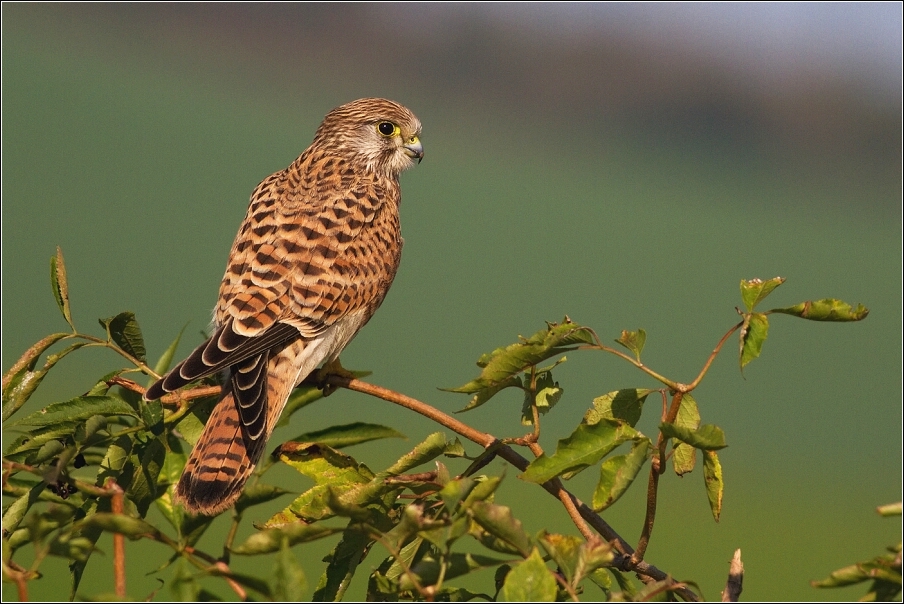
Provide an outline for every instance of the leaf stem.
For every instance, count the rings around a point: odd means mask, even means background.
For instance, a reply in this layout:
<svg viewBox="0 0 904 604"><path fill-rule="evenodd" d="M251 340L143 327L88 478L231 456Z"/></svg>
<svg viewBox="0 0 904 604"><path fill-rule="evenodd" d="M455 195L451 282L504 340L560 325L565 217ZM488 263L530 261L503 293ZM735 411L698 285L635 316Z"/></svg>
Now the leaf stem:
<svg viewBox="0 0 904 604"><path fill-rule="evenodd" d="M397 392L356 379L331 373L325 380L331 384L373 396L404 407L420 414L451 430L485 448L495 447L497 455L521 471L525 471L530 463L524 457L492 435L477 430L427 404ZM579 516L623 555L617 556L616 567L624 571L631 571L657 581L668 580L677 585L666 573L644 561L633 562L630 557L634 552L633 548L609 525L585 503L562 487L561 482L548 481L540 486L561 501L564 496L577 511ZM699 597L686 587L679 587L676 592L687 601L698 601Z"/></svg>

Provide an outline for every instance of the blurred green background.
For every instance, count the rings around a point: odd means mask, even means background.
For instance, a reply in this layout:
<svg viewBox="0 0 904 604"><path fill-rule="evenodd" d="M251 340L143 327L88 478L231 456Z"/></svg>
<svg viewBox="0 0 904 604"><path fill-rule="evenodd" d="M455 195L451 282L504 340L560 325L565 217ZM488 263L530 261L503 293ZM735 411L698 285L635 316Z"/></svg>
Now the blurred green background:
<svg viewBox="0 0 904 604"><path fill-rule="evenodd" d="M900 537L900 521L879 519L873 507L901 498L901 5L236 5L44 5L2 4L2 363L5 371L32 342L65 326L48 287L48 259L60 244L68 267L74 319L81 329L99 331L95 319L131 309L141 322L151 357L158 356L187 322L180 358L202 340L233 238L255 184L299 155L328 109L361 96L386 96L409 106L424 123L425 161L402 177L404 258L392 292L377 315L342 356L345 367L373 370L372 381L453 412L468 399L435 389L463 384L477 374L476 357L567 315L612 340L624 329L647 329L645 363L675 380L691 381L722 334L737 321L739 279L787 277L767 308L831 296L872 309L863 324L819 324L776 315L762 356L740 376L731 342L696 393L704 420L726 430L729 446L722 454L726 488L722 521L713 523L699 473L663 479L659 514L647 560L682 580L697 580L708 598L717 600L735 547L743 550L746 600L849 600L865 593L864 587L818 592L807 584L842 566L877 555ZM343 391L301 412L272 442L352 419L392 425L410 437L349 450L376 469L390 463L434 429L430 422L377 400ZM544 422L541 444L550 451L576 424L595 396L624 387L650 387L652 382L612 356L573 353L556 373L566 395ZM120 362L111 352L70 355L51 374L25 411L79 394ZM510 467L498 502L513 506L529 528L576 533L553 498L518 480ZM143 599L161 584L144 573L166 561L168 550L151 544L128 544L129 595ZM498 436L520 436L518 397L506 396L460 418ZM641 532L643 486L603 515L630 542ZM29 587L31 598L51 600L68 594L65 562L51 559ZM79 593L113 592L109 556L92 558ZM313 586L330 542L294 548ZM377 550L363 564L350 595L363 598L365 578L385 553ZM592 469L568 485L584 500L591 499ZM216 555L226 520L199 544ZM256 522L288 503L286 499L248 514ZM261 573L260 560L233 559L234 568ZM655 434L655 402L639 428ZM287 487L304 488L296 474L283 472Z"/></svg>

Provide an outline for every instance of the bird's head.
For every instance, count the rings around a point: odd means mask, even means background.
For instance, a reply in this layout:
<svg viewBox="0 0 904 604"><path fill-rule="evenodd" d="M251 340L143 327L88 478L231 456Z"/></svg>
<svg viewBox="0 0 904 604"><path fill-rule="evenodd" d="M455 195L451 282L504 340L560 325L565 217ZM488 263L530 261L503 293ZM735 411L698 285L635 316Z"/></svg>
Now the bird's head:
<svg viewBox="0 0 904 604"><path fill-rule="evenodd" d="M420 139L421 123L412 112L396 102L379 98L364 98L346 104L329 111L315 135L314 145L342 156L346 160L367 171L380 173L395 178L403 170L414 165L415 161L420 162L424 154Z"/></svg>

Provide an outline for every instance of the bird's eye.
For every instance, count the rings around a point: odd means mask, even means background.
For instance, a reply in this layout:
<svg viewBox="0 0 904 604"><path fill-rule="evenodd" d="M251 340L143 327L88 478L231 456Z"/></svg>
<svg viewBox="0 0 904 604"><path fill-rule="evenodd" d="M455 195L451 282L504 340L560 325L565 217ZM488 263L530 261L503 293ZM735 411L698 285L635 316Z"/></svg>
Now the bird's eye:
<svg viewBox="0 0 904 604"><path fill-rule="evenodd" d="M377 124L377 128L378 132L383 136L388 137L392 137L398 134L400 130L397 125L387 121L383 121Z"/></svg>

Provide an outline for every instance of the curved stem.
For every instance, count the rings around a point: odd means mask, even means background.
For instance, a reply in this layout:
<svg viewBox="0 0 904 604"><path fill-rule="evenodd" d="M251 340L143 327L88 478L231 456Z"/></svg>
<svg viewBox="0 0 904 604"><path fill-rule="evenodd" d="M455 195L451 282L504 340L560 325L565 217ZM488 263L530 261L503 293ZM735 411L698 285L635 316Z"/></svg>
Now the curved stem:
<svg viewBox="0 0 904 604"><path fill-rule="evenodd" d="M330 384L367 394L399 405L416 412L451 430L485 448L495 447L497 455L523 472L529 465L528 460L493 436L475 429L427 404L397 392L355 379L335 374L327 375L326 381ZM542 488L564 503L566 499L571 502L571 506L576 509L579 516L613 546L622 555L617 557L617 569L629 572L634 572L650 580L660 581L668 579L669 575L654 566L642 561L635 563L629 559L634 550L610 525L578 498L568 491L558 481L549 481L542 484ZM685 587L678 587L675 592L688 601L699 601L697 595ZM582 527L578 525L579 530L583 533Z"/></svg>

